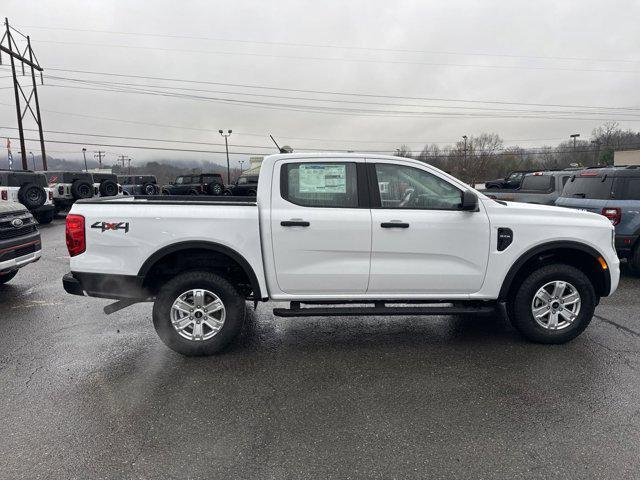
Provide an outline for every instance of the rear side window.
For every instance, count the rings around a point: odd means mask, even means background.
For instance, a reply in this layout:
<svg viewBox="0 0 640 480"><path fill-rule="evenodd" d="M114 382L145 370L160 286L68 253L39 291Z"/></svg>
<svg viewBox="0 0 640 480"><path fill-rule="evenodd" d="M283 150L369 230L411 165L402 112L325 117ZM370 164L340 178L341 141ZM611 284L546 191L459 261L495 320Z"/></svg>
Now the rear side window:
<svg viewBox="0 0 640 480"><path fill-rule="evenodd" d="M549 175L531 175L524 177L521 186L521 190L531 190L545 192L552 191L554 178Z"/></svg>
<svg viewBox="0 0 640 480"><path fill-rule="evenodd" d="M207 183L214 182L220 178L220 175L203 175L203 183Z"/></svg>
<svg viewBox="0 0 640 480"><path fill-rule="evenodd" d="M623 198L621 199L628 200L640 200L640 178L628 178L627 181L626 188L624 189Z"/></svg>
<svg viewBox="0 0 640 480"><path fill-rule="evenodd" d="M285 200L298 205L310 207L354 208L358 206L357 186L356 163L291 163L283 165L281 172L281 195Z"/></svg>
<svg viewBox="0 0 640 480"><path fill-rule="evenodd" d="M575 198L598 199L610 199L613 182L613 178L593 177L582 177L576 176L569 180L565 186L562 195L564 197Z"/></svg>

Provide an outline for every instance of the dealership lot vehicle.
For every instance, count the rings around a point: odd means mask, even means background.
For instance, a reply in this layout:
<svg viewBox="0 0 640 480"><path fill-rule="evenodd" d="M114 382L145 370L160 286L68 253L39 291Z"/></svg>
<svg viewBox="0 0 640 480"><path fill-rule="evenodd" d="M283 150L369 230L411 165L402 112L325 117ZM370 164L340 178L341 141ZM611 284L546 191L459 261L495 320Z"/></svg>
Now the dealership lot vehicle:
<svg viewBox="0 0 640 480"><path fill-rule="evenodd" d="M54 214L53 197L51 189L48 186L46 178L44 175L29 171L0 170L0 204L16 203L21 204L28 209L33 216L41 224L48 224L53 220Z"/></svg>
<svg viewBox="0 0 640 480"><path fill-rule="evenodd" d="M256 196L257 192L258 182L258 175L242 175L237 179L235 183L227 186L224 193L225 195L244 196Z"/></svg>
<svg viewBox="0 0 640 480"><path fill-rule="evenodd" d="M566 207L593 212L606 216L615 227L616 235L615 239L616 249L619 257L628 259L629 265L636 273L640 274L640 168L634 166L623 168L607 168L587 169L571 177L561 197L557 198L556 205Z"/></svg>
<svg viewBox="0 0 640 480"><path fill-rule="evenodd" d="M0 284L4 284L14 278L20 268L39 260L41 256L41 243L40 236L33 217L26 208L18 204L0 204Z"/></svg>
<svg viewBox="0 0 640 480"><path fill-rule="evenodd" d="M162 193L166 195L222 195L224 192L224 186L221 174L200 174L198 175L186 175L178 176L175 181L162 187Z"/></svg>
<svg viewBox="0 0 640 480"><path fill-rule="evenodd" d="M118 176L118 180L122 187L122 193L125 195L157 195L161 193L160 188L154 175L135 175L131 176Z"/></svg>
<svg viewBox="0 0 640 480"><path fill-rule="evenodd" d="M427 315L489 313L500 302L505 302L511 321L527 339L544 343L563 343L577 336L588 326L599 299L616 291L620 265L613 246L613 225L602 216L553 207L501 203L483 196L453 177L418 161L350 154L292 154L267 157L262 166L257 198L227 197L223 200L184 200L174 197L87 200L74 206L67 219L67 238L72 270L62 281L68 293L118 299L111 311L139 301L154 300L153 323L162 340L175 351L191 355L215 353L237 336L243 323L245 300L290 302L290 308L275 308L277 316L395 315ZM139 202L145 202L145 209L136 208ZM355 307L353 303L373 306Z"/></svg>
<svg viewBox="0 0 640 480"><path fill-rule="evenodd" d="M515 189L519 188L525 175L529 173L533 173L535 171L527 170L517 170L509 173L506 177L502 179L498 179L485 182L485 189Z"/></svg>
<svg viewBox="0 0 640 480"><path fill-rule="evenodd" d="M544 205L554 205L555 201L561 194L565 184L573 174L571 171L562 170L564 171L548 171L531 173L525 175L519 188L515 189L499 189L493 188L484 192L491 198L508 201L528 203Z"/></svg>
<svg viewBox="0 0 640 480"><path fill-rule="evenodd" d="M53 202L56 213L68 209L77 200L82 199L93 198L95 190L93 177L90 173L84 172L56 171L46 171L42 172L46 177L53 194Z"/></svg>
<svg viewBox="0 0 640 480"><path fill-rule="evenodd" d="M105 197L115 196L122 193L122 187L118 184L118 180L116 174L102 173L92 173L94 192L94 196Z"/></svg>

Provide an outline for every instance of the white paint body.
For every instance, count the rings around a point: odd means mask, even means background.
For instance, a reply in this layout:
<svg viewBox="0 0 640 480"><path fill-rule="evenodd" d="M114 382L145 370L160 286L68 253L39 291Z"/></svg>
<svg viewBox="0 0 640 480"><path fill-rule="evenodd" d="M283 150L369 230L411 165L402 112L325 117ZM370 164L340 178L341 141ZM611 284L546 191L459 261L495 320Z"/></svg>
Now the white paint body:
<svg viewBox="0 0 640 480"><path fill-rule="evenodd" d="M610 271L612 293L616 290L619 278L619 262L612 244L613 227L607 219L597 214L556 207L513 203L499 204L440 170L415 160L359 154L285 154L266 157L260 174L256 203L240 205L205 203L163 204L161 199L153 201L124 197L93 203L75 203L70 213L85 216L87 252L71 258L71 271L108 274L137 275L145 261L161 248L183 241L201 241L217 243L233 249L252 266L264 297L278 301L387 299L496 300L510 267L525 253L536 246L555 241L572 241L591 247L604 258ZM387 163L407 165L424 170L445 180L460 189L475 191L479 200L479 211L424 210L302 207L289 202L280 196L280 168L287 162L321 162ZM514 231L514 242L504 251L497 251L497 231L502 226ZM90 229L93 222L130 222L130 231ZM408 229L380 229L380 223L398 220L411 223ZM280 221L308 220L310 227L281 227Z"/></svg>

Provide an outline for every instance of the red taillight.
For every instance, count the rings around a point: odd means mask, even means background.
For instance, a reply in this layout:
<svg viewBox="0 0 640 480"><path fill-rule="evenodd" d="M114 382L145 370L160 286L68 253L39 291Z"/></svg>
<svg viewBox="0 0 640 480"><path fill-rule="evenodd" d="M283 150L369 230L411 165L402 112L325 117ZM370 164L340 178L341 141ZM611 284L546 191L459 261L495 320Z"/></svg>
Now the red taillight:
<svg viewBox="0 0 640 480"><path fill-rule="evenodd" d="M621 209L619 208L603 208L601 212L602 215L609 219L614 226L619 224L621 220Z"/></svg>
<svg viewBox="0 0 640 480"><path fill-rule="evenodd" d="M0 194L1 195L1 199L5 201L8 200L8 194L7 190L2 190Z"/></svg>
<svg viewBox="0 0 640 480"><path fill-rule="evenodd" d="M86 248L85 231L85 220L82 215L68 214L66 218L66 241L68 252L71 257L78 255L84 252Z"/></svg>
<svg viewBox="0 0 640 480"><path fill-rule="evenodd" d="M51 191L48 192L48 197L51 202L53 199L53 192Z"/></svg>

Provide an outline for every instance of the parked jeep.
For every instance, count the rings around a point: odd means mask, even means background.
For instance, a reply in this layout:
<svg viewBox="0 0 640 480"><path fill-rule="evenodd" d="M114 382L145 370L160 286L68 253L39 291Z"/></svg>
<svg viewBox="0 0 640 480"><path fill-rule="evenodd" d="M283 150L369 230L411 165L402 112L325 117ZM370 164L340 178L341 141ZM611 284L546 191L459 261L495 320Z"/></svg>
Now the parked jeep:
<svg viewBox="0 0 640 480"><path fill-rule="evenodd" d="M53 220L54 214L53 197L51 189L48 186L46 176L32 171L24 170L0 170L0 204L13 203L21 204L27 208L40 224L48 224Z"/></svg>
<svg viewBox="0 0 640 480"><path fill-rule="evenodd" d="M160 194L160 188L154 175L137 175L135 176L118 176L118 182L121 184L124 195L156 195Z"/></svg>
<svg viewBox="0 0 640 480"><path fill-rule="evenodd" d="M256 196L257 192L258 180L258 175L242 175L237 179L235 183L227 186L224 192L225 195L244 196Z"/></svg>
<svg viewBox="0 0 640 480"><path fill-rule="evenodd" d="M25 207L16 202L0 204L0 286L14 278L20 268L39 260L41 256L41 240L34 218Z"/></svg>
<svg viewBox="0 0 640 480"><path fill-rule="evenodd" d="M94 183L92 175L86 172L58 171L46 171L42 173L46 176L49 186L52 190L53 194L53 201L55 209L55 213L68 209L77 200L91 198L94 196Z"/></svg>
<svg viewBox="0 0 640 480"><path fill-rule="evenodd" d="M221 174L208 173L208 174L181 175L177 177L175 181L162 187L162 194L167 195L222 195L225 189Z"/></svg>
<svg viewBox="0 0 640 480"><path fill-rule="evenodd" d="M519 188L525 175L526 174L534 172L530 170L517 170L509 173L505 178L488 181L484 184L486 189L514 189Z"/></svg>
<svg viewBox="0 0 640 480"><path fill-rule="evenodd" d="M556 201L557 206L572 208L601 214L607 217L615 227L615 245L617 253L620 258L626 258L631 269L636 274L640 275L640 168L636 166L631 167L587 169L572 176L566 185L562 195Z"/></svg>
<svg viewBox="0 0 640 480"><path fill-rule="evenodd" d="M94 196L103 197L115 196L122 192L122 189L118 182L117 176L115 174L103 173L92 173L94 190Z"/></svg>

